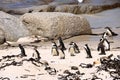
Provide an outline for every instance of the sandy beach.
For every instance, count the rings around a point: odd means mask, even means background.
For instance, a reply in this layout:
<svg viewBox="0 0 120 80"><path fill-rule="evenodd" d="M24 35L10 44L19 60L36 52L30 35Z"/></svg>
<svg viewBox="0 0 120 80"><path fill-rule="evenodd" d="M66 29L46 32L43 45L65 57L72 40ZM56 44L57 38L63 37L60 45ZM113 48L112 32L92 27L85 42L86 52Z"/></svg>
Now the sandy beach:
<svg viewBox="0 0 120 80"><path fill-rule="evenodd" d="M6 44L1 45L0 50L0 57L1 61L0 62L0 66L1 66L6 63L11 63L12 60L8 61L3 59L3 56L12 55L17 55L21 53L19 47L18 49L18 44L20 44L24 45L27 57L19 58L14 58L14 60L18 62L23 60L31 58L34 52L33 48L36 46L37 46L37 50L39 51L41 59L39 60L42 62L48 62L48 63L50 67L55 69L56 70L56 74L52 75L51 76L47 70L45 70L45 65L43 65L39 63L34 64L30 61L25 61L20 65L13 65L7 66L3 68L0 68L0 80L3 80L3 78L8 78L4 80L58 80L59 75L64 73L63 72L66 70L68 70L74 73L77 71L78 71L81 73L79 76L81 80L91 80L94 74L103 79L104 80L113 80L113 77L110 76L108 72L102 71L101 71L97 73L97 67L95 67L101 64L99 63L97 64L91 68L81 68L79 65L82 63L89 64L93 64L93 62L98 60L101 58L99 57L107 56L111 54L113 54L113 58L120 54L119 51L120 53L120 27L119 23L118 18L114 17L115 22L111 23L112 20L111 20L107 18L109 17L104 17L106 12L102 12L94 15L82 15L86 17L87 16L88 21L90 21L90 24L92 28L92 33L97 34L105 32L104 26L105 28L107 25L111 27L114 32L118 34L118 36L110 37L108 37L108 41L109 41L111 46L111 50L110 51L106 51L106 55L99 55L100 52L97 51L97 48L101 35L83 35L77 36L64 40L65 46L68 49L66 50L65 51L65 59L60 59L60 57L58 56L52 56L51 53L51 48L52 46L50 41L48 42L30 43L17 42L11 42L11 45L14 45L12 46L6 46ZM76 42L79 47L81 53L75 54L75 56L70 56L70 53L68 52L69 44L72 41ZM91 50L92 56L93 58L90 59L86 58L86 53L83 47L86 43L87 43ZM113 9L113 12L109 11L107 13L111 12L111 15L116 14L113 13L114 11L119 12L120 10L120 8L116 8L118 9ZM96 19L98 15L99 14L105 14L98 19L99 21L95 21L93 20L98 20ZM77 70L72 70L71 68L72 66L75 66L79 69ZM117 15L115 16L120 16L120 14L118 12ZM104 23L105 20L108 21L109 22ZM102 19L105 19L102 21L100 21ZM85 74L82 75L82 72L83 73ZM80 79L75 79L78 80ZM112 19L112 17L110 18ZM93 21L91 21L92 19ZM95 26L97 27L94 27ZM56 41L57 43L57 40Z"/></svg>

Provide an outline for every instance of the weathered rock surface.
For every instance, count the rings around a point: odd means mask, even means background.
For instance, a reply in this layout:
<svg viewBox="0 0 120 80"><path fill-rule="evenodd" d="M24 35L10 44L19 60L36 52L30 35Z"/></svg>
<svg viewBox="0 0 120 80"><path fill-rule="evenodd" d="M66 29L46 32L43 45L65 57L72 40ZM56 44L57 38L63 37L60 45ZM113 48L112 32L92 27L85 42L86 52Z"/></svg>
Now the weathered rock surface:
<svg viewBox="0 0 120 80"><path fill-rule="evenodd" d="M83 3L87 3L100 5L112 4L116 3L120 3L120 0L84 0Z"/></svg>
<svg viewBox="0 0 120 80"><path fill-rule="evenodd" d="M78 4L79 3L78 0L54 0L50 3L48 4L51 5L57 5L70 4Z"/></svg>
<svg viewBox="0 0 120 80"><path fill-rule="evenodd" d="M24 14L21 18L22 21L28 29L33 35L38 35L44 37L51 38L49 39L53 38L57 38L58 36L62 36L64 38L68 38L76 35L85 34L91 34L91 31L90 26L88 22L85 18L81 16L79 17L73 14L67 13L51 12L44 12L38 13L40 12L36 12L32 13L28 13Z"/></svg>
<svg viewBox="0 0 120 80"><path fill-rule="evenodd" d="M17 14L21 15L25 13L34 12L54 12L55 6L49 5L42 5L40 6L34 6L26 8L22 8L8 9L4 9L5 12L13 14Z"/></svg>
<svg viewBox="0 0 120 80"><path fill-rule="evenodd" d="M53 11L56 12L68 12L76 14L84 14L85 13L89 14L93 13L91 14L96 13L109 9L120 7L120 3L116 3L114 4L101 5L91 4L86 4L72 5L60 5L56 6L55 10Z"/></svg>
<svg viewBox="0 0 120 80"><path fill-rule="evenodd" d="M27 0L23 1L19 0L17 1L21 3L18 4L14 2L14 6L12 2L10 3L9 1L9 4L0 4L0 10L4 11L8 13L15 14L22 14L27 13L32 10L33 12L37 12L35 11L40 12L68 12L76 14L92 13L96 13L109 9L120 7L120 1L118 0L84 0L83 3L78 3L78 1L76 0L42 0L38 1L38 0L33 1L33 0L30 2L28 1L27 3Z"/></svg>
<svg viewBox="0 0 120 80"><path fill-rule="evenodd" d="M4 43L5 35L4 31L1 29L0 30L0 44L3 44ZM0 24L0 26L1 26L1 25Z"/></svg>
<svg viewBox="0 0 120 80"><path fill-rule="evenodd" d="M28 36L29 35L29 31L27 29L22 23L19 19L13 16L8 14L1 11L0 12L0 28L5 32L5 36L7 40L11 41L15 41L19 38L21 37Z"/></svg>

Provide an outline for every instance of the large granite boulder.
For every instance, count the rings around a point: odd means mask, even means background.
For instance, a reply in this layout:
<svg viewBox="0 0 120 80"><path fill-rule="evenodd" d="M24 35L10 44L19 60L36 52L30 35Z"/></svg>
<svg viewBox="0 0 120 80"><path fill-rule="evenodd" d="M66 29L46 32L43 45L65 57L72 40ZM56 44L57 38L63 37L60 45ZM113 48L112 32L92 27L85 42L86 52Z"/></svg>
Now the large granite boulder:
<svg viewBox="0 0 120 80"><path fill-rule="evenodd" d="M83 3L87 3L99 5L109 5L107 4L111 5L115 3L120 3L120 0L83 0Z"/></svg>
<svg viewBox="0 0 120 80"><path fill-rule="evenodd" d="M54 0L50 3L48 4L51 5L57 5L70 4L78 4L79 3L78 0Z"/></svg>
<svg viewBox="0 0 120 80"><path fill-rule="evenodd" d="M42 5L38 6L35 6L23 8L19 8L9 9L4 9L4 11L8 13L21 15L26 13L35 12L54 12L55 6L49 5Z"/></svg>
<svg viewBox="0 0 120 80"><path fill-rule="evenodd" d="M0 12L0 28L5 32L5 36L7 40L12 41L16 41L18 38L30 35L29 31L27 29L22 23L19 19L13 16L8 14L1 11Z"/></svg>
<svg viewBox="0 0 120 80"><path fill-rule="evenodd" d="M1 28L0 31L0 44L3 44L5 39L5 34L3 30ZM0 26L1 26L1 25L0 24Z"/></svg>
<svg viewBox="0 0 120 80"><path fill-rule="evenodd" d="M37 35L44 37L46 37L50 39L55 38L59 37L57 36L62 36L64 38L68 38L76 35L85 34L91 34L91 30L90 26L88 22L84 17L80 16L80 17L76 15L70 13L66 13L52 12L35 12L33 13L27 13L22 16L21 15L21 19L23 23L28 29L32 34Z"/></svg>

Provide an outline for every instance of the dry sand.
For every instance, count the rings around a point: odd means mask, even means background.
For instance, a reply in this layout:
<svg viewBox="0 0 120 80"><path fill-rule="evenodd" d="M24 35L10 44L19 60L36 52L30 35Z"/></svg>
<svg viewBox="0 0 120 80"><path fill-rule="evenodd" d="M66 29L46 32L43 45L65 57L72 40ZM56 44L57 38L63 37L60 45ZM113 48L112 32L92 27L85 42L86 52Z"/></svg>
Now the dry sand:
<svg viewBox="0 0 120 80"><path fill-rule="evenodd" d="M99 55L100 52L97 51L97 46L99 42L99 40L101 36L86 35L82 35L80 36L72 37L72 38L64 40L65 44L65 45L67 49L65 52L65 59L60 59L60 57L58 56L52 56L51 53L51 42L37 43L22 43L24 46L27 56L28 57L24 57L27 59L31 58L34 52L33 48L33 44L34 46L38 46L38 51L40 52L41 60L39 60L43 62L46 61L48 62L50 67L54 68L57 70L57 74L55 75L51 75L45 70L45 66L44 66L40 64L36 64L40 66L39 67L31 63L31 62L26 61L25 60L21 66L13 66L13 65L5 67L5 68L0 69L0 80L2 80L1 77L3 78L7 77L11 80L58 80L57 78L59 74L63 74L63 71L66 70L74 71L75 70L71 70L71 66L77 66L80 72L81 73L85 73L85 75L81 75L81 80L82 80L93 77L92 76L94 72L95 73L97 69L95 66L91 68L82 68L79 66L81 62L82 63L86 63L94 64L92 63L104 55ZM113 31L119 34L119 35L108 39L111 43L111 51L106 51L106 55L103 56L109 56L107 55L113 54L113 57L115 57L118 55L120 55L120 29L117 25L117 29L116 27L112 28ZM20 54L20 50L17 46L20 42L14 42L11 44L16 46L15 47L7 47L4 45L1 46L0 55L0 59L2 59L2 56L12 55L16 55ZM72 41L73 41L77 43L79 47L80 51L80 53L79 54L75 54L75 56L70 56L69 52L68 54L69 42ZM108 73L108 72L103 71L95 74L98 75L99 73L99 78L101 78L104 80L113 80L113 79ZM84 44L88 43L86 44L88 44L91 50L91 51L93 58L89 59L86 58L86 54L83 48ZM105 31L105 29L103 28L98 28L96 29L92 29L93 33L101 33ZM14 60L19 61L21 60L21 58L17 58ZM0 61L0 66L2 65ZM92 79L87 79L90 80ZM8 60L7 62L9 62Z"/></svg>

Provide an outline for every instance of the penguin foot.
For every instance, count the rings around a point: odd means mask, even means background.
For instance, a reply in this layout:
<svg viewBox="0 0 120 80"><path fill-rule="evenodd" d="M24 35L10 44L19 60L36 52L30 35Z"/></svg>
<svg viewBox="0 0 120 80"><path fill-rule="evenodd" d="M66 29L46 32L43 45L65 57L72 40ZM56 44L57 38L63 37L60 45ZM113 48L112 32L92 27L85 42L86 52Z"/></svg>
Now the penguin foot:
<svg viewBox="0 0 120 80"><path fill-rule="evenodd" d="M71 56L75 56L73 53Z"/></svg>
<svg viewBox="0 0 120 80"><path fill-rule="evenodd" d="M105 53L101 53L98 55L107 55Z"/></svg>
<svg viewBox="0 0 120 80"><path fill-rule="evenodd" d="M88 58L93 58L91 57L85 57Z"/></svg>
<svg viewBox="0 0 120 80"><path fill-rule="evenodd" d="M61 57L60 59L65 59L65 57Z"/></svg>

